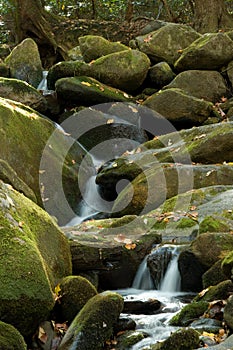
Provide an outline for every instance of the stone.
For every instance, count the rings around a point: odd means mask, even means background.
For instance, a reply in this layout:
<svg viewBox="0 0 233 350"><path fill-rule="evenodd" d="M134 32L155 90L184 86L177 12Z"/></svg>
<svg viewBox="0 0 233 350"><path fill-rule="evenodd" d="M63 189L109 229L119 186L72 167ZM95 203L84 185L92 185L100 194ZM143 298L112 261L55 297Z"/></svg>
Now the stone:
<svg viewBox="0 0 233 350"><path fill-rule="evenodd" d="M145 35L136 37L136 43L140 51L141 51L148 55L153 62L156 63L163 61L166 61L169 65L173 65L178 58L180 54L179 52L186 48L188 46L200 36L195 30L188 26L180 24L169 23L155 31L149 33Z"/></svg>
<svg viewBox="0 0 233 350"><path fill-rule="evenodd" d="M10 70L10 74L11 78L14 78L25 81L34 87L37 88L42 78L42 66L38 49L37 45L34 40L30 38L27 38L17 45L5 59L5 63L9 66Z"/></svg>
<svg viewBox="0 0 233 350"><path fill-rule="evenodd" d="M180 72L187 70L217 70L226 65L233 59L233 42L227 34L219 32L220 33L207 33L202 36L194 41L182 51L181 56L177 60L174 65L175 70Z"/></svg>
<svg viewBox="0 0 233 350"><path fill-rule="evenodd" d="M189 328L191 329L184 329L178 330L171 334L168 338L160 344L151 347L152 350L174 350L172 349L181 350L187 350L196 349L196 348L199 344L199 334L196 330Z"/></svg>
<svg viewBox="0 0 233 350"><path fill-rule="evenodd" d="M186 305L174 316L172 318L169 322L170 325L174 326L183 327L187 327L193 320L198 318L203 315L208 308L209 304L207 301L200 301L198 302L193 302L187 305Z"/></svg>
<svg viewBox="0 0 233 350"><path fill-rule="evenodd" d="M13 350L11 349L18 350L26 350L27 348L26 344L23 337L18 331L16 328L9 324L0 321L0 349L3 350Z"/></svg>
<svg viewBox="0 0 233 350"><path fill-rule="evenodd" d="M33 87L27 83L21 80L9 78L0 78L0 96L3 98L10 99L19 102L28 106L32 108L41 113L45 112L47 109L47 103L45 97L41 96L43 95Z"/></svg>
<svg viewBox="0 0 233 350"><path fill-rule="evenodd" d="M166 89L174 88L178 88L183 90L194 97L215 103L228 94L228 90L224 79L220 73L216 71L193 70L189 70L180 73L174 78L172 82L166 86Z"/></svg>
<svg viewBox="0 0 233 350"><path fill-rule="evenodd" d="M154 86L158 88L162 88L164 86L168 84L175 78L175 74L170 67L167 62L159 62L151 67L148 74L149 80L153 85Z"/></svg>
<svg viewBox="0 0 233 350"><path fill-rule="evenodd" d="M87 36L82 36L77 40L79 40L80 50L82 55L84 59L87 63L100 57L103 56L113 53L126 50L130 48L124 45L119 42L111 42L108 40L100 36L90 35L85 35Z"/></svg>
<svg viewBox="0 0 233 350"><path fill-rule="evenodd" d="M101 350L103 346L103 343L111 337L113 333L113 329L123 308L123 298L117 293L106 291L91 298L86 304L77 316L76 316L65 335L58 349L61 350L67 350L75 347L81 350Z"/></svg>

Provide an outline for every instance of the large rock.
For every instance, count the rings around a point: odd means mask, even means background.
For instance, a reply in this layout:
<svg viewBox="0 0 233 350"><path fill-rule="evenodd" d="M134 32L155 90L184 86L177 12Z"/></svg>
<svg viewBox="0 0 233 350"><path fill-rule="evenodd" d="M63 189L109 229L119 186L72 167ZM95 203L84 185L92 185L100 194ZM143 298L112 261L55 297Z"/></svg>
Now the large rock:
<svg viewBox="0 0 233 350"><path fill-rule="evenodd" d="M85 62L89 62L98 58L112 53L121 51L129 49L128 47L124 45L119 42L111 42L108 40L100 36L88 35L84 36L78 38L79 42L81 53L85 61Z"/></svg>
<svg viewBox="0 0 233 350"><path fill-rule="evenodd" d="M0 321L0 349L3 350L26 350L27 348L26 344L21 334L11 325Z"/></svg>
<svg viewBox="0 0 233 350"><path fill-rule="evenodd" d="M130 92L137 90L142 84L145 79L149 69L150 65L150 61L148 57L144 53L137 50L126 50L119 52L110 54L99 58L90 64L90 76L91 76L106 84L125 91Z"/></svg>
<svg viewBox="0 0 233 350"><path fill-rule="evenodd" d="M181 54L180 58L175 62L174 66L177 71L191 70L195 69L206 70L218 70L223 66L229 63L233 58L233 43L229 36L225 33L218 32L220 33L207 33L193 42L190 46L186 47Z"/></svg>
<svg viewBox="0 0 233 350"><path fill-rule="evenodd" d="M82 76L77 77L73 77L63 78L58 80L55 85L55 89L58 97L63 106L68 106L68 107L81 105L90 106L97 104L110 102L115 101L122 101L120 102L130 101L130 96L122 91L117 89L113 88L101 83L93 78Z"/></svg>
<svg viewBox="0 0 233 350"><path fill-rule="evenodd" d="M121 312L122 311L124 302L122 297L118 294L113 292L105 292L95 296L89 300L73 321L65 335L58 350L68 350L72 348L82 350L94 350L92 349L101 350L103 347L103 343L109 339L113 333L113 328L116 323Z"/></svg>
<svg viewBox="0 0 233 350"><path fill-rule="evenodd" d="M191 126L195 125L199 125L205 122L211 115L213 108L213 104L202 99L192 96L191 94L180 88L167 88L169 89L161 90L146 99L143 105L156 111L165 117L169 121L175 124L186 125L184 124Z"/></svg>
<svg viewBox="0 0 233 350"><path fill-rule="evenodd" d="M167 62L159 62L151 67L148 74L149 80L155 87L160 88L168 84L175 78L175 74L170 67Z"/></svg>
<svg viewBox="0 0 233 350"><path fill-rule="evenodd" d="M5 62L9 67L10 71L11 77L28 82L31 86L37 87L42 79L42 66L38 49L37 45L31 38L27 38L18 45L13 49L9 56L6 57Z"/></svg>
<svg viewBox="0 0 233 350"><path fill-rule="evenodd" d="M61 278L71 273L71 262L70 251L68 242L56 224L46 212L31 201L2 182L0 184L0 225L1 229L0 246L1 250L0 263L1 267L0 272L0 278L2 282L0 300L0 318L6 322L14 326L27 338L33 334L40 322L47 319L54 305L54 298L52 290Z"/></svg>
<svg viewBox="0 0 233 350"><path fill-rule="evenodd" d="M35 111L19 103L0 98L0 110L1 114L0 123L0 158L6 162L17 174L19 178L33 190L39 205L45 205L58 220L62 224L70 220L73 215L73 209L70 214L70 207L75 208L80 197L79 189L77 185L78 181L78 173L79 165L82 161L82 157L86 154L84 150L61 130L57 129L53 123L37 114ZM63 202L57 198L61 190L61 196L65 196L70 204L64 209ZM73 145L72 149L69 148Z"/></svg>
<svg viewBox="0 0 233 350"><path fill-rule="evenodd" d="M185 91L191 95L198 98L213 102L214 103L220 100L220 98L227 95L227 87L225 81L220 73L216 71L191 70L179 73L170 84L166 86L166 89L173 88L177 88L181 89Z"/></svg>
<svg viewBox="0 0 233 350"><path fill-rule="evenodd" d="M179 56L179 51L182 50L188 46L195 40L201 36L195 30L190 27L185 25L177 24L170 23L153 32L136 38L136 43L139 49L140 50L145 53L151 58L153 62L157 63L162 61L166 61L169 64L173 65Z"/></svg>
<svg viewBox="0 0 233 350"><path fill-rule="evenodd" d="M20 102L42 113L46 111L47 107L47 103L45 97L44 97L34 88L27 83L23 81L16 79L0 78L0 97L5 98Z"/></svg>
<svg viewBox="0 0 233 350"><path fill-rule="evenodd" d="M195 330L191 328L187 329L182 329L178 330L173 333L164 341L155 345L152 345L151 350L174 350L172 349L181 350L189 350L196 349L196 348L199 344L200 340L199 339L199 333Z"/></svg>

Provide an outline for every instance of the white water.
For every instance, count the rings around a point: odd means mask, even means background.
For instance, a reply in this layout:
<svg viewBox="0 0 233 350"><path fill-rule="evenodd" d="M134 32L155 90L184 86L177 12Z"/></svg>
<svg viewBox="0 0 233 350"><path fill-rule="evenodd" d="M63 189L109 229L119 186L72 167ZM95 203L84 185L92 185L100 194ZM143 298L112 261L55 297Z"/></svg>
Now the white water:
<svg viewBox="0 0 233 350"><path fill-rule="evenodd" d="M146 256L140 265L134 279L132 286L132 288L137 289L147 290L151 290L154 289L154 284L151 277L150 272L147 266L147 256Z"/></svg>
<svg viewBox="0 0 233 350"><path fill-rule="evenodd" d="M44 91L48 90L47 83L47 79L48 71L43 71L43 77L37 88L37 90Z"/></svg>
<svg viewBox="0 0 233 350"><path fill-rule="evenodd" d="M178 251L179 248L175 247L173 251L173 256L168 266L163 279L160 284L160 288L159 289L163 292L169 292L171 293L180 291L181 284L181 280L180 275L178 268L178 260L179 256Z"/></svg>

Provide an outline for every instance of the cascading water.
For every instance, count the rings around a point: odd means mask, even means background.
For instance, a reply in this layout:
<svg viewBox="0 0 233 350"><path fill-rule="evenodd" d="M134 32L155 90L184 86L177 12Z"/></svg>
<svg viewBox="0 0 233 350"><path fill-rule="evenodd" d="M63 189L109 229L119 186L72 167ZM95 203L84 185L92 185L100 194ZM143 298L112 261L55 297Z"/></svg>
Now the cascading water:
<svg viewBox="0 0 233 350"><path fill-rule="evenodd" d="M160 284L160 291L165 292L169 292L171 293L180 291L181 281L180 274L178 268L179 248L180 247L174 247L172 254L172 257L168 265L164 276Z"/></svg>

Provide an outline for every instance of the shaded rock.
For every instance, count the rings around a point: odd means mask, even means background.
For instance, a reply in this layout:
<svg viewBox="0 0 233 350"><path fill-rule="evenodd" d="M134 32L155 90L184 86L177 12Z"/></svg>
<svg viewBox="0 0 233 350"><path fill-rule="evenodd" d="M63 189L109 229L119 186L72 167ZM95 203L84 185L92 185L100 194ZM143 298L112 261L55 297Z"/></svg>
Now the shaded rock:
<svg viewBox="0 0 233 350"><path fill-rule="evenodd" d="M191 329L184 329L178 330L170 335L171 336L160 344L152 345L151 349L154 350L175 350L173 349L180 350L187 350L196 349L196 348L199 344L199 334L196 330L189 328Z"/></svg>
<svg viewBox="0 0 233 350"><path fill-rule="evenodd" d="M103 37L99 36L90 35L86 35L86 36L79 37L78 41L79 39L80 50L85 62L89 62L103 56L113 53L126 50L130 48L124 45L119 42L111 42Z"/></svg>
<svg viewBox="0 0 233 350"><path fill-rule="evenodd" d="M177 71L182 71L191 69L212 70L218 70L223 66L229 63L233 58L233 43L229 36L225 33L218 32L220 33L207 33L202 36L196 40L189 46L184 49L180 57L175 63L174 66Z"/></svg>
<svg viewBox="0 0 233 350"><path fill-rule="evenodd" d="M63 322L67 322L70 324L77 314L81 310L88 300L97 294L97 290L86 278L79 276L68 276L61 280L59 287L58 300L57 307L57 311L59 319Z"/></svg>
<svg viewBox="0 0 233 350"><path fill-rule="evenodd" d="M170 67L167 62L160 62L151 67L148 74L149 80L155 87L160 88L168 84L175 78L175 74Z"/></svg>
<svg viewBox="0 0 233 350"><path fill-rule="evenodd" d="M140 300L125 300L124 303L124 307L123 311L124 313L135 314L143 314L148 315L158 312L161 306L161 302L156 299L151 299L149 300L144 301Z"/></svg>
<svg viewBox="0 0 233 350"><path fill-rule="evenodd" d="M190 126L199 125L205 122L211 115L213 108L213 104L211 103L195 97L183 90L178 88L168 88L170 89L161 90L149 97L144 101L143 105L156 111L162 115L171 122L176 124L180 123L185 123Z"/></svg>
<svg viewBox="0 0 233 350"><path fill-rule="evenodd" d="M215 264L208 269L202 276L202 280L203 288L205 289L209 287L217 284L229 278L229 276L227 277L224 273L222 267L222 260L218 260Z"/></svg>
<svg viewBox="0 0 233 350"><path fill-rule="evenodd" d="M148 55L153 62L157 63L162 61L166 61L170 65L174 64L179 56L179 50L182 50L191 44L195 40L201 36L195 30L188 26L179 24L169 23L157 30L148 34L141 36L136 37L136 43L140 51L141 51Z"/></svg>
<svg viewBox="0 0 233 350"><path fill-rule="evenodd" d="M55 86L58 98L61 102L63 106L68 106L68 107L81 105L90 106L96 104L105 103L115 101L129 101L131 97L127 94L117 89L113 88L101 83L93 78L83 76L64 78L57 80Z"/></svg>
<svg viewBox="0 0 233 350"><path fill-rule="evenodd" d="M0 121L0 158L9 164L17 174L21 180L29 186L35 195L39 205L45 205L47 210L58 219L61 224L69 221L74 214L73 210L70 211L71 207L76 208L78 199L80 194L77 184L79 166L85 153L83 149L62 131L56 128L52 122L47 119L43 118L33 110L19 103L0 98L0 111L2 117ZM71 206L65 205L66 209L61 205L67 203L61 201L58 204L59 187L62 191L61 196L65 194ZM62 186L61 183L61 174L62 176ZM50 143L46 142L50 139Z"/></svg>
<svg viewBox="0 0 233 350"><path fill-rule="evenodd" d="M1 58L0 60L0 77L4 77L9 78L10 74L10 72L9 68L6 64L1 61Z"/></svg>
<svg viewBox="0 0 233 350"><path fill-rule="evenodd" d="M122 331L133 330L137 329L136 328L136 323L132 318L128 317L120 317L117 323L114 327L114 333L116 334Z"/></svg>
<svg viewBox="0 0 233 350"><path fill-rule="evenodd" d="M137 50L126 50L119 52L110 54L99 58L90 64L90 70L88 75L97 79L103 83L125 91L130 92L137 90L142 84L145 79L149 69L150 65L150 60L144 53Z"/></svg>
<svg viewBox="0 0 233 350"><path fill-rule="evenodd" d="M0 58L4 58L10 54L11 50L10 45L9 45L5 43L6 44L0 44Z"/></svg>
<svg viewBox="0 0 233 350"><path fill-rule="evenodd" d="M67 52L68 60L79 61L84 61L83 57L81 53L80 46L76 46L74 47Z"/></svg>
<svg viewBox="0 0 233 350"><path fill-rule="evenodd" d="M113 289L126 288L131 286L139 265L143 259L151 250L153 245L161 242L160 236L155 232L150 232L150 228L146 226L142 219L135 216L127 216L119 219L111 219L88 221L74 227L66 227L62 230L68 238L69 236L72 256L73 268L73 273L78 274L83 271L95 270L99 272L99 278L100 288L105 289Z"/></svg>
<svg viewBox="0 0 233 350"><path fill-rule="evenodd" d="M58 227L47 213L31 201L8 186L1 182L0 189L0 219L1 233L0 244L2 253L0 257L0 276L2 283L1 294L0 311L1 319L15 326L26 338L32 335L40 322L46 319L50 313L54 305L54 300L52 289L61 278L71 273L71 263L70 252L68 242ZM48 236L50 241L48 245Z"/></svg>
<svg viewBox="0 0 233 350"><path fill-rule="evenodd" d="M119 294L111 292L105 292L95 296L89 300L73 321L65 335L58 350L67 350L74 346L80 350L84 350L102 349L104 342L110 338L113 333L113 328L123 308L123 298Z"/></svg>
<svg viewBox="0 0 233 350"><path fill-rule="evenodd" d="M218 320L214 319L206 318L201 318L197 320L192 322L189 326L194 329L201 333L205 332L212 333L218 333L221 328L222 330L222 322Z"/></svg>
<svg viewBox="0 0 233 350"><path fill-rule="evenodd" d="M10 54L5 58L5 63L9 66L10 70L10 74L12 78L15 78L26 82L35 87L38 86L42 78L42 66L38 49L37 44L31 38L27 38L14 48Z"/></svg>
<svg viewBox="0 0 233 350"><path fill-rule="evenodd" d="M219 284L215 286L210 286L203 294L202 292L197 295L194 299L196 301L201 301L199 300L211 302L215 300L223 300L228 299L228 297L232 294L233 290L233 284L231 280L226 280L219 283ZM218 311L220 312L221 311L222 313L222 310Z"/></svg>
<svg viewBox="0 0 233 350"><path fill-rule="evenodd" d="M233 328L233 315L232 311L233 305L233 296L231 295L227 300L227 302L224 308L223 315L224 313L224 320L229 328L232 330Z"/></svg>
<svg viewBox="0 0 233 350"><path fill-rule="evenodd" d="M125 350L132 349L132 346L140 341L144 339L149 336L144 332L140 331L126 331L125 333L118 336L117 339L117 344L114 348L117 350Z"/></svg>
<svg viewBox="0 0 233 350"><path fill-rule="evenodd" d="M47 77L47 81L48 89L51 90L55 90L55 84L57 80L63 78L67 77L82 76L89 75L89 65L84 62L76 61L67 61L63 62L60 62L54 65L49 69Z"/></svg>
<svg viewBox="0 0 233 350"><path fill-rule="evenodd" d="M0 321L0 349L3 350L26 350L27 348L26 344L22 336L18 331L18 330L11 325Z"/></svg>
<svg viewBox="0 0 233 350"><path fill-rule="evenodd" d="M177 326L187 327L192 322L196 319L197 319L204 314L207 309L208 309L209 303L205 301L200 301L198 302L193 302L183 307L180 312L179 312L174 316L172 318L169 323L170 325Z"/></svg>
<svg viewBox="0 0 233 350"><path fill-rule="evenodd" d="M224 258L222 262L221 267L223 272L229 279L233 279L233 253L231 250Z"/></svg>
<svg viewBox="0 0 233 350"><path fill-rule="evenodd" d="M27 83L23 81L15 79L4 78L0 78L0 96L3 98L11 99L12 100L17 101L30 107L42 113L46 111L47 109L47 103L45 97L44 97L34 88Z"/></svg>
<svg viewBox="0 0 233 350"><path fill-rule="evenodd" d="M191 70L190 70L179 73L173 80L170 84L166 86L166 89L174 88L178 88L183 90L195 97L209 101L214 103L220 100L221 97L227 95L227 87L225 82L222 76L219 72L215 71Z"/></svg>
<svg viewBox="0 0 233 350"><path fill-rule="evenodd" d="M230 335L228 338L219 344L212 346L208 346L208 350L227 350L231 347L233 346L233 335ZM204 348L202 347L200 348L196 349L198 350L202 350Z"/></svg>
<svg viewBox="0 0 233 350"><path fill-rule="evenodd" d="M140 35L144 35L156 30L157 30L164 26L168 24L169 23L161 20L151 20L150 22L143 27L140 33Z"/></svg>

